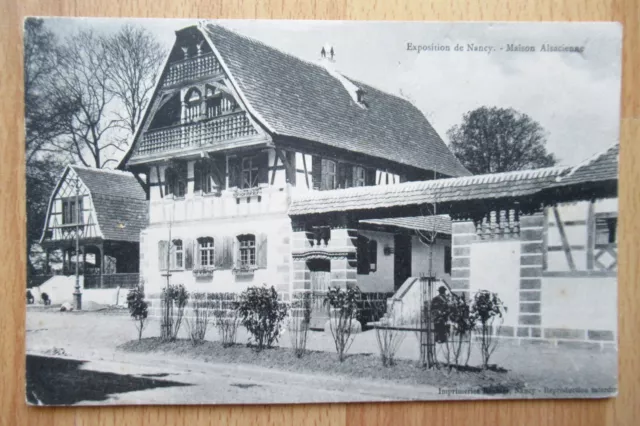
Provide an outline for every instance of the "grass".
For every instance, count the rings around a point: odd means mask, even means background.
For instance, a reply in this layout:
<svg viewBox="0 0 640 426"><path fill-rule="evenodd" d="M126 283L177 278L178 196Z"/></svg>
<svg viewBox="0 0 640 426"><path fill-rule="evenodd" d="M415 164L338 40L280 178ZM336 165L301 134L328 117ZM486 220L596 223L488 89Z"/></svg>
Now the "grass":
<svg viewBox="0 0 640 426"><path fill-rule="evenodd" d="M193 358L207 362L237 364L245 364L279 370L301 373L319 373L350 378L379 379L407 385L429 385L439 387L444 386L448 387L455 386L481 388L485 394L507 393L511 390L523 386L523 381L511 373L503 369L487 370L468 368L463 371L451 371L447 368L433 369L423 369L415 361L399 359L393 367L383 367L378 356L371 354L350 354L342 363L338 361L337 354L318 351L309 351L301 358L297 358L290 349L275 347L258 352L253 347L240 344L225 348L218 341L207 341L195 347L187 339L180 339L174 342L163 342L156 337L128 342L119 346L119 350L141 353L160 353Z"/></svg>

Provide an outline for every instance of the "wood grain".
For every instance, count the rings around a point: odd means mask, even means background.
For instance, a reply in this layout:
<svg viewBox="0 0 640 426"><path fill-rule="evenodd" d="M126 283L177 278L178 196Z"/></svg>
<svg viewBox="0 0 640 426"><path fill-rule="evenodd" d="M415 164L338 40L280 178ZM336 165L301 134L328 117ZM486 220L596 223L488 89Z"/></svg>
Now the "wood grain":
<svg viewBox="0 0 640 426"><path fill-rule="evenodd" d="M154 425L297 425L466 425L630 425L637 424L640 417L640 371L637 338L640 327L640 269L638 259L640 252L636 239L640 232L640 201L639 197L640 165L640 7L637 0L493 0L454 2L437 1L357 0L265 0L206 1L144 0L129 2L122 0L26 0L2 0L0 18L0 57L4 61L0 78L0 162L0 242L0 350L2 362L0 380L0 425ZM25 225L21 32L22 18L28 15L182 17L398 20L612 20L624 23L624 49L621 140L619 303L620 357L620 396L615 399L603 400L452 402L433 403L335 404L288 406L66 408L44 409L28 408L24 401L24 335Z"/></svg>

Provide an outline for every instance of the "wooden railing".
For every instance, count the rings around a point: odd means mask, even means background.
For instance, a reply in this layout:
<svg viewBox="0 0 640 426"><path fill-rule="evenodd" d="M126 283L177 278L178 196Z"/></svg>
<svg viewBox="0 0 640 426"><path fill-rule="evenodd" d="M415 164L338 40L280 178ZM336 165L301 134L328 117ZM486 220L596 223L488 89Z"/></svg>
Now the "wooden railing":
<svg viewBox="0 0 640 426"><path fill-rule="evenodd" d="M175 62L169 65L169 69L164 80L164 86L169 86L181 83L186 81L193 80L209 75L212 75L222 73L222 68L212 53L208 54L205 54Z"/></svg>
<svg viewBox="0 0 640 426"><path fill-rule="evenodd" d="M241 138L256 135L257 132L250 122L244 111L235 112L212 119L150 131L145 134L138 149L138 154L145 154L166 151L174 149L212 145L217 142Z"/></svg>
<svg viewBox="0 0 640 426"><path fill-rule="evenodd" d="M139 283L139 273L117 273L115 274L107 274L102 276L102 286L101 283L101 279L100 275L88 275L84 276L84 289L111 289L119 287L124 288L133 288Z"/></svg>

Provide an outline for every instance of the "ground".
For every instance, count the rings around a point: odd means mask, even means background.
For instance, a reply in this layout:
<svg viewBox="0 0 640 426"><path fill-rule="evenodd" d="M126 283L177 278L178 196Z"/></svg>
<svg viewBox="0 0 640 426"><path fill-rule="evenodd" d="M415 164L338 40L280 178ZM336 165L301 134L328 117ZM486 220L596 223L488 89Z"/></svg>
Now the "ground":
<svg viewBox="0 0 640 426"><path fill-rule="evenodd" d="M237 356L210 343L193 351L186 342L160 346L150 338L141 344L135 343L137 331L125 312L80 312L62 313L51 310L29 309L27 315L28 386L27 399L33 403L93 404L104 403L131 404L168 401L178 404L216 403L313 402L415 399L437 399L443 397L442 392L471 389L479 383L461 373L431 373L414 366L418 355L418 345L413 333L408 332L398 352L399 365L386 369L378 363L375 330L366 331L357 335L349 353L354 355L342 364L338 363L330 333L314 332L310 335L308 348L316 352L297 362L288 349L290 336L285 333L279 341L280 349L257 355L240 346L232 349L239 351ZM508 371L491 376L532 393L509 393L509 398L550 396L543 388L556 389L559 397L575 396L571 389L616 388L617 353L613 351L565 348L543 345L522 345L502 344L491 360ZM159 335L159 322L151 320L143 336L151 338ZM349 366L356 363L370 373L358 374ZM213 342L218 338L212 328L206 339ZM472 394L448 396L463 398L488 396ZM239 332L238 343L245 343L248 335ZM590 393L577 396L602 396ZM478 364L478 360L472 358L471 365Z"/></svg>

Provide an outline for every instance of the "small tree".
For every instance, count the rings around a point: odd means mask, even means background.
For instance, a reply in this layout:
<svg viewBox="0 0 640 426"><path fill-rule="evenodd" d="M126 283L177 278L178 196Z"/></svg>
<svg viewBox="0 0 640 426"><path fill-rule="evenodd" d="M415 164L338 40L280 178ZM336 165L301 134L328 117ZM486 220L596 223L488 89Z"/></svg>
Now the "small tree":
<svg viewBox="0 0 640 426"><path fill-rule="evenodd" d="M380 356L383 366L388 367L395 364L395 355L400 346L405 338L405 334L401 331L395 328L395 316L392 308L390 308L387 316L383 317L375 328L377 342ZM400 318L400 323L403 323Z"/></svg>
<svg viewBox="0 0 640 426"><path fill-rule="evenodd" d="M247 329L251 336L250 338L255 344L258 351L271 347L273 343L277 341L280 335L280 326L287 314L287 306L279 301L278 294L274 287L258 286L250 287L241 294L238 309L239 314L242 319L241 323Z"/></svg>
<svg viewBox="0 0 640 426"><path fill-rule="evenodd" d="M358 309L358 301L360 297L360 292L357 286L351 287L344 289L337 287L330 287L324 299L324 305L328 307L329 313L329 320L330 330L333 338L340 362L344 361L346 353L354 340L353 331L354 323L358 323L356 317Z"/></svg>
<svg viewBox="0 0 640 426"><path fill-rule="evenodd" d="M130 290L127 295L127 306L131 317L134 321L134 323L138 331L138 337L141 341L142 334L147 324L148 314L148 304L145 300L144 290L143 286L139 285Z"/></svg>
<svg viewBox="0 0 640 426"><path fill-rule="evenodd" d="M292 347L296 357L301 358L306 351L307 338L311 316L311 310L313 294L306 292L296 296L291 305L291 313L288 328L291 338Z"/></svg>
<svg viewBox="0 0 640 426"><path fill-rule="evenodd" d="M164 341L172 341L176 340L182 321L184 314L184 310L190 297L183 284L178 285L169 285L163 289L162 293L161 333L161 339Z"/></svg>
<svg viewBox="0 0 640 426"><path fill-rule="evenodd" d="M478 324L480 336L480 344L482 359L482 365L485 370L489 365L489 359L497 347L499 340L494 337L492 330L497 334L503 319L503 315L507 309L503 304L497 294L484 290L480 290L475 296L471 308L471 315ZM498 322L496 329L494 331L494 324Z"/></svg>
<svg viewBox="0 0 640 426"><path fill-rule="evenodd" d="M208 301L205 293L194 293L192 296L192 312L193 314L191 319L187 318L186 323L191 341L194 346L203 343L208 327L210 320L210 302Z"/></svg>

